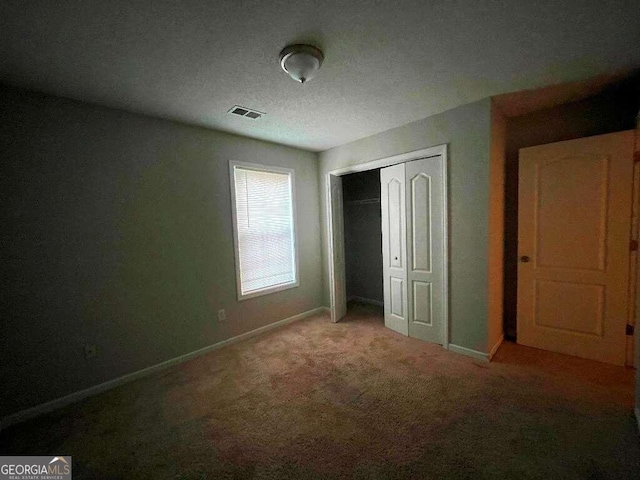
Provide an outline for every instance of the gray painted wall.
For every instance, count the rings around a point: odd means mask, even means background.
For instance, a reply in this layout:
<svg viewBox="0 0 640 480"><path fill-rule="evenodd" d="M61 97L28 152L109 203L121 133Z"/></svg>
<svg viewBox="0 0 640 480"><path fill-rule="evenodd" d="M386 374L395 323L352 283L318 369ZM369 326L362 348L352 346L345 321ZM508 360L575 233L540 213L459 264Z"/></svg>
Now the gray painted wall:
<svg viewBox="0 0 640 480"><path fill-rule="evenodd" d="M383 274L380 196L380 170L374 170L343 176L344 224L346 276L347 284L347 297L358 297L383 302ZM358 204L357 201L377 199L377 203Z"/></svg>
<svg viewBox="0 0 640 480"><path fill-rule="evenodd" d="M450 279L450 340L453 344L487 353L487 304L489 165L490 141L490 98L470 104L320 153L320 174L322 203L324 303L329 306L328 257L325 178L328 171L445 143L449 144L449 167Z"/></svg>
<svg viewBox="0 0 640 480"><path fill-rule="evenodd" d="M0 88L0 150L2 158L0 189L2 195L0 337L0 417L158 363L285 318L321 306L319 201L318 196L317 157L314 153L119 111L7 88ZM238 303L236 292L228 166L229 159L295 168L300 252L300 287ZM93 360L84 360L83 344L98 344L99 356ZM216 311L225 307L228 321L218 324Z"/></svg>

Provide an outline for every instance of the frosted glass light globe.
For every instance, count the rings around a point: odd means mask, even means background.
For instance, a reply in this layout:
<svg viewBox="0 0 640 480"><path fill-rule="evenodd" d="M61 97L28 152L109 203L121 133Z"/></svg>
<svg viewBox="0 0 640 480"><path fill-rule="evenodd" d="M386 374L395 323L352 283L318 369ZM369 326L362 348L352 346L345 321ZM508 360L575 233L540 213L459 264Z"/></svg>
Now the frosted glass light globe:
<svg viewBox="0 0 640 480"><path fill-rule="evenodd" d="M322 52L318 49L310 45L297 44L286 47L280 54L280 63L283 70L295 80L301 83L304 83L311 79L320 67L324 59Z"/></svg>

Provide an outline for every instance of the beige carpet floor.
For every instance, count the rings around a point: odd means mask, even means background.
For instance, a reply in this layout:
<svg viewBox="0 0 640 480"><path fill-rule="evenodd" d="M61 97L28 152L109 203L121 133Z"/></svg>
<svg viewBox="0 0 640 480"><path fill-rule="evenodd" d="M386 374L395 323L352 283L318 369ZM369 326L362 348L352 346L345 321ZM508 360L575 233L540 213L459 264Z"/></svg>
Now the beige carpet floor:
<svg viewBox="0 0 640 480"><path fill-rule="evenodd" d="M640 479L640 438L633 413L633 374L630 370L506 343L489 365L395 333L384 328L379 308L354 305L347 319L332 325L326 316L313 317L241 343L236 344L25 423L7 429L0 434L1 454L72 454L75 479L313 479L317 478L408 479Z"/></svg>

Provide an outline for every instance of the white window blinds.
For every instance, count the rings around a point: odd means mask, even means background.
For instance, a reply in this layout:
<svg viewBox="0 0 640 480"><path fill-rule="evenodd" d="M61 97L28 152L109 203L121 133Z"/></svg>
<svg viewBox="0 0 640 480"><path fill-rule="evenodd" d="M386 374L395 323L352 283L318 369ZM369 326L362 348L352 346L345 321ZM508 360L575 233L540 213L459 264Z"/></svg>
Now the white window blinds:
<svg viewBox="0 0 640 480"><path fill-rule="evenodd" d="M293 186L292 173L266 170L238 165L233 165L236 229L236 242L240 297L259 292L264 293L297 283L292 190Z"/></svg>

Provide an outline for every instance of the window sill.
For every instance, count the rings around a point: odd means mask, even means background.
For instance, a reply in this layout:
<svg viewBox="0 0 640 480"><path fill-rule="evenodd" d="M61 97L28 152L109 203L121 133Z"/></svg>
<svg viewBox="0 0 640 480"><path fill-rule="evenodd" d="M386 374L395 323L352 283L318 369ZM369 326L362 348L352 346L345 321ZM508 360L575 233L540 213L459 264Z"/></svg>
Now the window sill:
<svg viewBox="0 0 640 480"><path fill-rule="evenodd" d="M238 300L241 301L249 299L282 291L298 287L300 282L296 281L297 282L284 284L253 291L243 294L240 292L238 292Z"/></svg>

